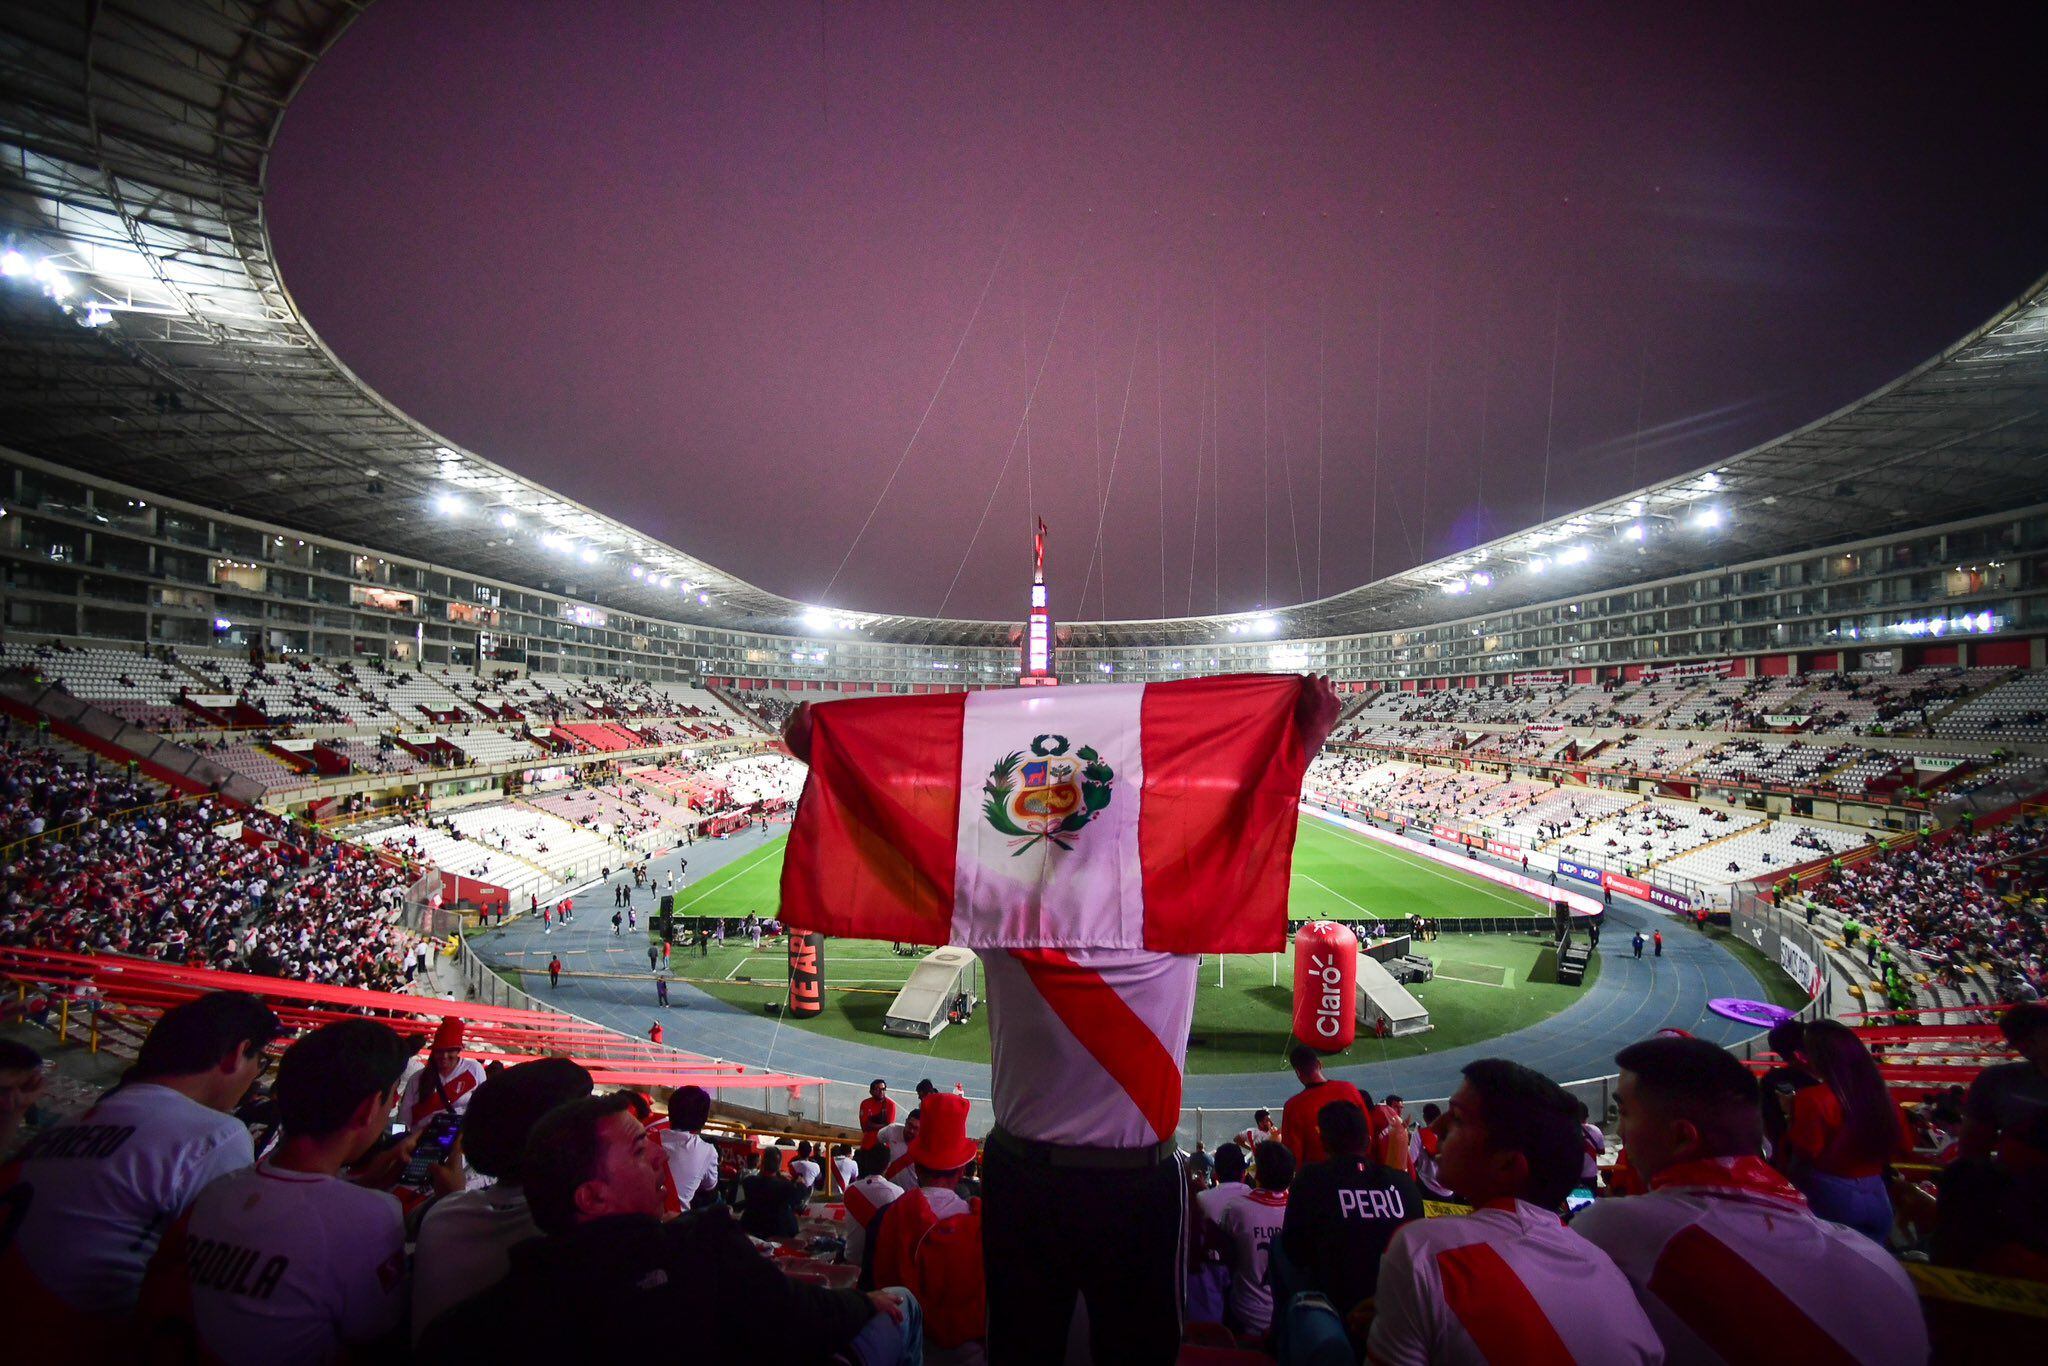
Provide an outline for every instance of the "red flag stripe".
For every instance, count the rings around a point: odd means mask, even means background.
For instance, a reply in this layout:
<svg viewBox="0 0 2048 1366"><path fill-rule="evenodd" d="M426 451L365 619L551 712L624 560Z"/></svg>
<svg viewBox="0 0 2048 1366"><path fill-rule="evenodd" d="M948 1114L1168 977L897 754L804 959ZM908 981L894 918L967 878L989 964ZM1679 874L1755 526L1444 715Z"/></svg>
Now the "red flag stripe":
<svg viewBox="0 0 2048 1366"><path fill-rule="evenodd" d="M1857 1359L1748 1260L1696 1224L1680 1231L1666 1246L1653 1269L1647 1289L1712 1350L1727 1361L1780 1360L1801 1362L1801 1366L1852 1366Z"/></svg>
<svg viewBox="0 0 2048 1366"><path fill-rule="evenodd" d="M1146 903L1145 948L1167 952L1264 952L1280 948L1286 936L1288 888L1302 776L1309 759L1297 712L1307 681L1292 675L1223 677L1147 685L1140 709L1145 791L1139 817L1139 849Z"/></svg>
<svg viewBox="0 0 2048 1366"><path fill-rule="evenodd" d="M1080 966L1065 952L1052 949L1011 951L1013 956L1047 1004L1090 1055L1124 1090L1162 1142L1177 1130L1183 1081L1180 1066L1149 1026L1097 972Z"/></svg>
<svg viewBox="0 0 2048 1366"><path fill-rule="evenodd" d="M1487 1361L1497 1363L1515 1362L1522 1366L1575 1366L1575 1359L1526 1285L1493 1246L1481 1242L1439 1252L1436 1260L1446 1304Z"/></svg>
<svg viewBox="0 0 2048 1366"><path fill-rule="evenodd" d="M867 699L813 708L810 770L786 851L781 886L781 918L790 925L827 934L937 944L948 943L953 911L964 693Z"/></svg>

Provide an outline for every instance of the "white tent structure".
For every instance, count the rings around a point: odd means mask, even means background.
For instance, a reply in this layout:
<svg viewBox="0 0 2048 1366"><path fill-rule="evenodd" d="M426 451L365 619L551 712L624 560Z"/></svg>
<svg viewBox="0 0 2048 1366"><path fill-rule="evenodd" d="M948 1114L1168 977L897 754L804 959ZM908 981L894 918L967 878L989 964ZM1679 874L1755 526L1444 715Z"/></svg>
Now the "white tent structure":
<svg viewBox="0 0 2048 1366"><path fill-rule="evenodd" d="M1382 964L1368 955L1360 954L1357 963L1357 980L1360 996L1358 1016L1360 1034L1376 1033L1379 1022L1385 1019L1389 1036L1400 1036L1425 1032L1433 1027L1426 1009L1406 987L1397 982Z"/></svg>

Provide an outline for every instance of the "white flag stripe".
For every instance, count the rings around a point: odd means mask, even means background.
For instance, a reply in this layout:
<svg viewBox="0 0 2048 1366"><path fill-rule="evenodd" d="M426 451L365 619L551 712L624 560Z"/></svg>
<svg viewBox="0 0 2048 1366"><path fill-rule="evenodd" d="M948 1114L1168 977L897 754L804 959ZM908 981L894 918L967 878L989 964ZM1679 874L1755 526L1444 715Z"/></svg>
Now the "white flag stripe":
<svg viewBox="0 0 2048 1366"><path fill-rule="evenodd" d="M1145 685L1098 685L1062 690L1055 722L1050 690L986 690L969 695L964 712L951 943L972 948L1024 943L1044 947L1143 948L1144 900L1139 845L1139 813L1143 775L1140 717ZM1061 818L1088 812L1086 791L1109 798L1076 830L1057 829ZM1084 747L1111 771L1106 782L1082 782ZM989 796L992 773L1013 756L1017 759L997 782L1001 795ZM1000 807L1001 825L991 819L986 808L991 799Z"/></svg>

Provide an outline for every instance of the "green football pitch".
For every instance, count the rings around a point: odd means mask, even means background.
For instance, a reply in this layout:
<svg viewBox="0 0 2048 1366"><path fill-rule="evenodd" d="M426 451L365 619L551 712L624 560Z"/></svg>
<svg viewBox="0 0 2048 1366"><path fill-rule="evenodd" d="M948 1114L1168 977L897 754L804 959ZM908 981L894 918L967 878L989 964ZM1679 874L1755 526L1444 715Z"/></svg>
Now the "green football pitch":
<svg viewBox="0 0 2048 1366"><path fill-rule="evenodd" d="M1429 1033L1398 1039L1361 1038L1334 1063L1370 1062L1447 1049L1527 1027L1565 1007L1582 989L1549 983L1548 909L1528 897L1309 817L1303 818L1295 854L1289 913L1295 919L1400 920L1417 913L1436 921L1524 915L1531 920L1531 933L1447 934L1416 947L1436 963L1436 979L1413 987L1436 1026ZM1197 1073L1261 1071L1284 1067L1292 1010L1292 949L1269 954L1210 956L1203 961L1188 1066ZM833 938L825 948L826 1008L808 1022L785 1019L785 1026L953 1061L986 1061L990 1053L985 1011L929 1042L884 1035L881 1019L924 949L900 955L885 943ZM677 916L772 916L776 909L782 847L779 840L716 870L677 895ZM783 997L787 962L781 951L756 952L732 937L702 960L691 950L679 955L679 976L718 998L752 1011Z"/></svg>
<svg viewBox="0 0 2048 1366"><path fill-rule="evenodd" d="M1409 853L1312 817L1303 817L1296 842L1290 892L1290 917L1295 920L1334 919L1350 922L1405 918L1418 913L1428 919L1519 917L1548 920L1547 908L1531 898L1417 854ZM676 895L677 916L741 918L751 913L772 919L777 913L783 842L778 839L708 874Z"/></svg>

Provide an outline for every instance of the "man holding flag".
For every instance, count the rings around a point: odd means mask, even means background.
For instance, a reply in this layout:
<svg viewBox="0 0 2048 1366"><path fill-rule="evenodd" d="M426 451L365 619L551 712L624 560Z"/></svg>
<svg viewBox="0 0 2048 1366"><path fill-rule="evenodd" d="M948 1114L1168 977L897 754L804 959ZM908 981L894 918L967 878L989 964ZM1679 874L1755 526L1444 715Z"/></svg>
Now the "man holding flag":
<svg viewBox="0 0 2048 1366"><path fill-rule="evenodd" d="M994 1128L985 1147L983 1247L990 1267L988 1355L997 1364L1061 1359L1076 1297L1086 1301L1095 1360L1170 1363L1178 1353L1185 1182L1174 1150L1186 1043L1194 1006L1196 953L1269 952L1285 942L1287 892L1302 776L1340 709L1327 681L1288 675L848 700L798 708L785 734L791 753L811 766L783 865L783 920L823 934L970 947L982 956L992 1018Z"/></svg>

